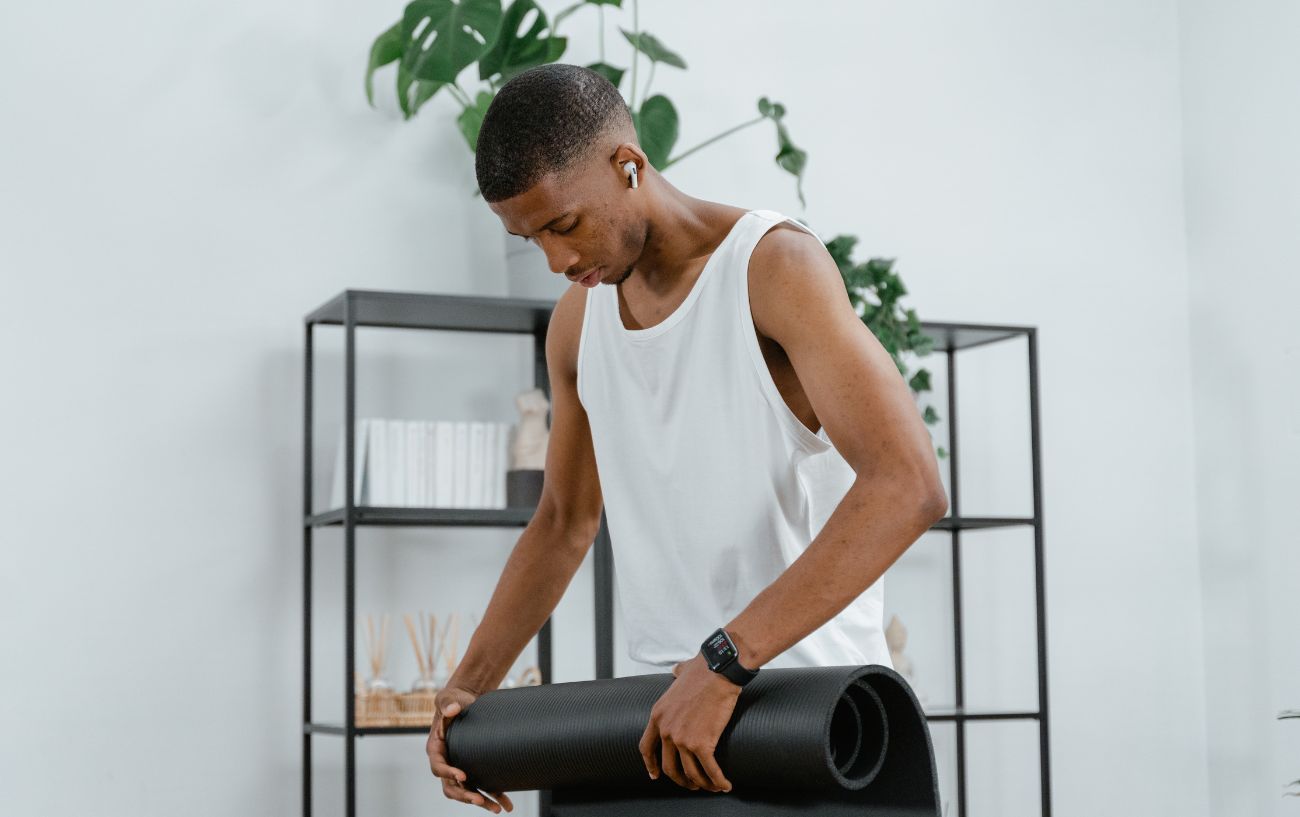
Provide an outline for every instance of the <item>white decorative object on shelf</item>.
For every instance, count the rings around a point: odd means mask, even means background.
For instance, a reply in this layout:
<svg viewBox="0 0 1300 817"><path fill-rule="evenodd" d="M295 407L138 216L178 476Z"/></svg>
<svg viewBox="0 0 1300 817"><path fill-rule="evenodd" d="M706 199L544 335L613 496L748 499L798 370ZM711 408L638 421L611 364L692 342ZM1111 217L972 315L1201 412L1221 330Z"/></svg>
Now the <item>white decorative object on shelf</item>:
<svg viewBox="0 0 1300 817"><path fill-rule="evenodd" d="M894 613L885 629L885 637L891 660L895 670L904 678L913 689L921 703L925 703L925 697L922 691L916 688L915 679L915 670L911 658L903 653L907 640L908 631L898 616Z"/></svg>
<svg viewBox="0 0 1300 817"><path fill-rule="evenodd" d="M547 427L546 418L550 405L544 391L539 387L517 394L515 401L521 417L511 452L510 470L536 469L541 471L544 467L549 433Z"/></svg>

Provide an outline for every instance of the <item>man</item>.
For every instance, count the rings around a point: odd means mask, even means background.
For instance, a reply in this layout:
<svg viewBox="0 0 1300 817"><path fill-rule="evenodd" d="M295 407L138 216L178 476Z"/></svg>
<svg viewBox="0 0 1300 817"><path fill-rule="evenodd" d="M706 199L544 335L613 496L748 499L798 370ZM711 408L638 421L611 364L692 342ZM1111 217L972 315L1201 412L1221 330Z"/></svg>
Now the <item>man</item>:
<svg viewBox="0 0 1300 817"><path fill-rule="evenodd" d="M675 680L655 705L639 746L650 777L664 774L683 787L725 793L731 786L712 755L744 684L762 666L891 664L883 636L881 575L948 509L931 441L908 388L888 354L854 312L835 263L821 241L804 226L769 210L748 210L685 196L654 170L640 147L626 104L613 84L584 67L551 63L520 73L503 86L485 115L475 153L480 193L510 232L537 243L553 271L575 282L556 303L545 344L553 400L543 495L506 566L464 658L437 699L439 713L425 748L448 797L499 812L513 804L503 792L480 792L445 760L446 724L486 690L494 690L557 604L598 532L602 507L608 522L630 656L642 662L671 667Z"/></svg>

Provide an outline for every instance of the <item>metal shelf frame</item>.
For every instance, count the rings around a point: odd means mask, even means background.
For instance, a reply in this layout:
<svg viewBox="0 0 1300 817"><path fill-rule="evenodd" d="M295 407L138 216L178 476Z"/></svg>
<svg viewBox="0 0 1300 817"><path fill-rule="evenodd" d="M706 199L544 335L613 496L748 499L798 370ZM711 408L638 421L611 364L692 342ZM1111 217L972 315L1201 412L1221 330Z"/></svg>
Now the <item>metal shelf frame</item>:
<svg viewBox="0 0 1300 817"><path fill-rule="evenodd" d="M950 514L930 528L950 533L955 706L926 712L929 721L954 723L956 733L958 815L967 815L966 723L1030 720L1038 723L1041 807L1043 817L1051 815L1037 338L1036 327L922 321L922 329L935 340L935 351L946 353L948 392ZM342 737L345 741L345 815L356 817L356 739L367 736L427 734L428 727L357 727L353 691L355 644L356 528L366 526L443 526L516 528L528 525L532 508L484 509L355 506L356 328L377 327L527 334L534 337L534 382L550 397L545 357L545 337L554 303L539 300L348 289L304 317L303 616L302 804L304 817L312 816L312 741L315 736ZM961 535L963 531L1026 526L1033 527L1038 690L1038 707L1032 710L1000 711L969 709L965 702L962 616ZM1032 517L962 517L958 473L957 352L1020 337L1027 338L1030 409L1033 506ZM312 722L312 542L315 529L338 527L344 532L345 588L344 723ZM319 325L343 326L345 354L345 506L324 511L313 509L313 370L314 328ZM595 678L613 678L613 556L604 514L593 548ZM551 622L549 618L537 635L538 664L544 684L552 681ZM549 792L541 791L539 815L550 815Z"/></svg>

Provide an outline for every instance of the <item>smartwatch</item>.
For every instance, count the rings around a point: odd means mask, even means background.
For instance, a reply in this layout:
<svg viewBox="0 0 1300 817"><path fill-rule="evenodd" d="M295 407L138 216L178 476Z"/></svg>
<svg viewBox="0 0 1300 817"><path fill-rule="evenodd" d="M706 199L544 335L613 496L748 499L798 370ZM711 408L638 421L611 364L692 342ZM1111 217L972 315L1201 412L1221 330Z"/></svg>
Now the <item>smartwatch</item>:
<svg viewBox="0 0 1300 817"><path fill-rule="evenodd" d="M724 676L729 680L742 687L758 674L758 670L751 670L741 665L738 659L738 649L725 629L718 627L702 644L700 650L710 670Z"/></svg>

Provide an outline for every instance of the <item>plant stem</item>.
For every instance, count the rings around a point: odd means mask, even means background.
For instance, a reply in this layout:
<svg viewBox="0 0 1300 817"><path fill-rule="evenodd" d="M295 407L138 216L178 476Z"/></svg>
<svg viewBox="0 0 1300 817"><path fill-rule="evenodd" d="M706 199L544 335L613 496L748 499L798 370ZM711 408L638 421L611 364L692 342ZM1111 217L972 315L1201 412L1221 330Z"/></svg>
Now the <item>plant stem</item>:
<svg viewBox="0 0 1300 817"><path fill-rule="evenodd" d="M643 99L649 99L649 89L653 79L655 67L658 61L652 60L645 88L643 91Z"/></svg>
<svg viewBox="0 0 1300 817"><path fill-rule="evenodd" d="M708 145L742 129L762 121L768 117L760 116L754 119L740 124L709 139L699 144L671 159L659 170L662 171L689 155Z"/></svg>
<svg viewBox="0 0 1300 817"><path fill-rule="evenodd" d="M631 98L629 106L634 112L636 109L636 102L635 98L636 94L638 58L640 52L640 48L634 46L632 61ZM634 39L639 47L639 5L636 0L632 0L634 20Z"/></svg>
<svg viewBox="0 0 1300 817"><path fill-rule="evenodd" d="M564 19L578 9L586 5L585 0L581 0L559 12L552 21L550 28L550 34L555 36L559 25Z"/></svg>
<svg viewBox="0 0 1300 817"><path fill-rule="evenodd" d="M473 103L468 94L454 81L448 85L454 96L456 96L456 92L459 92L458 100L467 108L472 107Z"/></svg>

